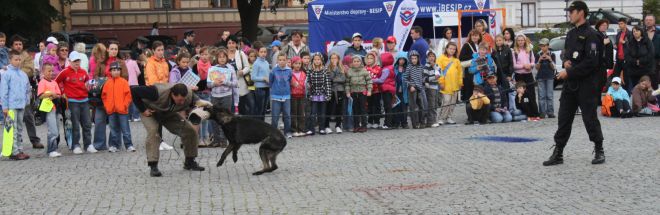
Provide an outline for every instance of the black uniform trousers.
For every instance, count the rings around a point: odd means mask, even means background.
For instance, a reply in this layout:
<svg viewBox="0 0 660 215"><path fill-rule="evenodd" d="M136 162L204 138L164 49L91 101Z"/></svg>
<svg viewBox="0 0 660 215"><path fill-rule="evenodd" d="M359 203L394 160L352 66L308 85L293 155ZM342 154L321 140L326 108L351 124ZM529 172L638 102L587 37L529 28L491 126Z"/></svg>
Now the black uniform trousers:
<svg viewBox="0 0 660 215"><path fill-rule="evenodd" d="M580 86L577 90L573 89L569 86L565 86L562 91L560 99L560 105L558 115L558 129L555 134L554 139L558 147L564 147L567 143L570 137L572 129L572 126L578 106L582 112L582 119L585 125L590 141L594 142L597 147L602 147L603 136L600 124L597 115L598 100L599 94L596 90L590 89L591 87Z"/></svg>

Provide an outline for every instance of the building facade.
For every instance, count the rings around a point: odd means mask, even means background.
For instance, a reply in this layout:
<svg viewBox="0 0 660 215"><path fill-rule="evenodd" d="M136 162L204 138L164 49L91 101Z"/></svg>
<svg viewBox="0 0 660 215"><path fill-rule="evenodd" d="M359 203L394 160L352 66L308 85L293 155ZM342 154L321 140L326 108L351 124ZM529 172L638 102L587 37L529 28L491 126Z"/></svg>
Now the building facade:
<svg viewBox="0 0 660 215"><path fill-rule="evenodd" d="M567 7L571 0L499 0L498 3L500 8L506 8L507 12L506 17L508 25L514 25L521 28L534 27L550 27L554 24L568 21L566 13L563 9ZM596 10L600 9L609 10L613 9L627 14L637 18L642 18L642 10L643 0L590 0L586 2L591 10Z"/></svg>
<svg viewBox="0 0 660 215"><path fill-rule="evenodd" d="M86 31L93 32L102 40L115 39L124 44L132 42L136 37L149 35L154 22L158 22L160 35L174 36L179 41L183 36L183 32L189 29L197 31L195 40L207 44L215 43L225 29L233 33L240 30L240 18L237 7L237 1L248 1L246 0L78 0L73 4L64 6L60 5L58 0L50 0L53 6L63 12L66 18L66 23L53 23L51 31ZM268 9L271 0L263 0L264 9L261 11L259 24L265 26L302 23L307 23L307 13L298 0L283 0L276 14L270 13ZM167 7L169 2L172 7Z"/></svg>

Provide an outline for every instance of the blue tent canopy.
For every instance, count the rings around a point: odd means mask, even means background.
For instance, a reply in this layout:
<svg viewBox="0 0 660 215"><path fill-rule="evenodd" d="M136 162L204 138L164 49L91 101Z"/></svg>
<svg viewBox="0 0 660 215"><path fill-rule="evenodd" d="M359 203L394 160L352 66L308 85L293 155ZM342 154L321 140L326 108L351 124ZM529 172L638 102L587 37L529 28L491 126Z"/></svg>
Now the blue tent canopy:
<svg viewBox="0 0 660 215"><path fill-rule="evenodd" d="M380 1L370 0L317 0L309 3L308 9L309 31L309 45L312 52L320 51L322 52L326 51L326 44L332 41L338 41L350 36L356 32L360 32L364 38L370 38L379 37L384 38L393 34L394 24L397 9L403 0L384 0ZM479 10L477 4L481 4L483 9L490 9L490 0L417 0L417 6L420 8L416 18L431 18L433 12L451 12L459 10ZM471 13L464 13L465 16L481 16L487 14Z"/></svg>

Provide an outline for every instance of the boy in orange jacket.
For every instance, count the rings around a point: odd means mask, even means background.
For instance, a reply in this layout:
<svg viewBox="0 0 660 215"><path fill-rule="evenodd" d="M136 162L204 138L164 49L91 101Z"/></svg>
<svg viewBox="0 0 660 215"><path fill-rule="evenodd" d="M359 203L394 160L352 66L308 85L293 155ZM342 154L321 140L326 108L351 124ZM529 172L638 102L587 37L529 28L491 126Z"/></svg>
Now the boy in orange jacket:
<svg viewBox="0 0 660 215"><path fill-rule="evenodd" d="M104 85L101 96L104 106L109 118L109 123L111 130L109 140L109 152L117 152L120 147L121 140L119 136L121 133L126 151L134 152L135 150L131 140L131 135L130 131L128 109L132 101L131 93L128 81L120 76L121 68L118 62L114 62L110 65L110 69L112 77L107 80Z"/></svg>

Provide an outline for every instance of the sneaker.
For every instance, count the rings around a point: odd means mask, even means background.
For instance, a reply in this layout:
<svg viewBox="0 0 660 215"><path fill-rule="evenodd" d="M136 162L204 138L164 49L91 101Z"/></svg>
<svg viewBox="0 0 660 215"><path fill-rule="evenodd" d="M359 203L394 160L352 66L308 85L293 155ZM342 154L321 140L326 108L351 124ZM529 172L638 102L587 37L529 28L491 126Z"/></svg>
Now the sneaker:
<svg viewBox="0 0 660 215"><path fill-rule="evenodd" d="M330 129L330 128L326 128L325 131L326 134L330 134L334 132Z"/></svg>
<svg viewBox="0 0 660 215"><path fill-rule="evenodd" d="M132 119L127 120L130 122L134 122L134 120Z"/></svg>
<svg viewBox="0 0 660 215"><path fill-rule="evenodd" d="M336 127L336 132L337 134L341 134L342 133L342 129L340 127Z"/></svg>
<svg viewBox="0 0 660 215"><path fill-rule="evenodd" d="M112 146L111 147L110 146L108 151L112 153L119 151L118 150L116 147Z"/></svg>
<svg viewBox="0 0 660 215"><path fill-rule="evenodd" d="M59 153L60 152L54 151L49 153L48 152L48 156L52 158L59 157L63 155Z"/></svg>
<svg viewBox="0 0 660 215"><path fill-rule="evenodd" d="M390 130L390 128L388 126L384 125L381 127L381 129L386 130Z"/></svg>
<svg viewBox="0 0 660 215"><path fill-rule="evenodd" d="M89 147L88 145L87 152L92 153L96 153L99 151L92 145L90 145Z"/></svg>
<svg viewBox="0 0 660 215"><path fill-rule="evenodd" d="M325 134L325 129L321 129L319 132L320 135L325 135L326 133Z"/></svg>
<svg viewBox="0 0 660 215"><path fill-rule="evenodd" d="M166 143L167 142L162 141L160 144L159 149L160 150L162 151L167 150L171 150L174 148Z"/></svg>
<svg viewBox="0 0 660 215"><path fill-rule="evenodd" d="M294 132L292 136L295 137L299 137L300 136L299 132Z"/></svg>
<svg viewBox="0 0 660 215"><path fill-rule="evenodd" d="M445 125L445 121L443 120L439 120L437 124L440 125Z"/></svg>
<svg viewBox="0 0 660 215"><path fill-rule="evenodd" d="M29 155L26 154L22 152L18 153L19 154L9 156L9 159L16 160L25 160L30 158Z"/></svg>
<svg viewBox="0 0 660 215"><path fill-rule="evenodd" d="M289 133L285 135L287 136L286 137L289 139L293 137L294 136L290 133Z"/></svg>
<svg viewBox="0 0 660 215"><path fill-rule="evenodd" d="M127 149L127 151L131 152L135 152L137 150L133 147L135 146L129 146Z"/></svg>
<svg viewBox="0 0 660 215"><path fill-rule="evenodd" d="M139 122L142 120L140 118L136 118L135 117L134 122Z"/></svg>
<svg viewBox="0 0 660 215"><path fill-rule="evenodd" d="M306 135L314 135L314 132L312 131L308 131L307 130Z"/></svg>
<svg viewBox="0 0 660 215"><path fill-rule="evenodd" d="M439 123L434 123L436 124L432 124L431 127L434 128L439 127Z"/></svg>
<svg viewBox="0 0 660 215"><path fill-rule="evenodd" d="M447 121L447 124L454 125L452 124L456 124L456 123L453 119L449 118Z"/></svg>
<svg viewBox="0 0 660 215"><path fill-rule="evenodd" d="M79 147L75 147L73 151L74 154L82 154L83 152L83 150Z"/></svg>

